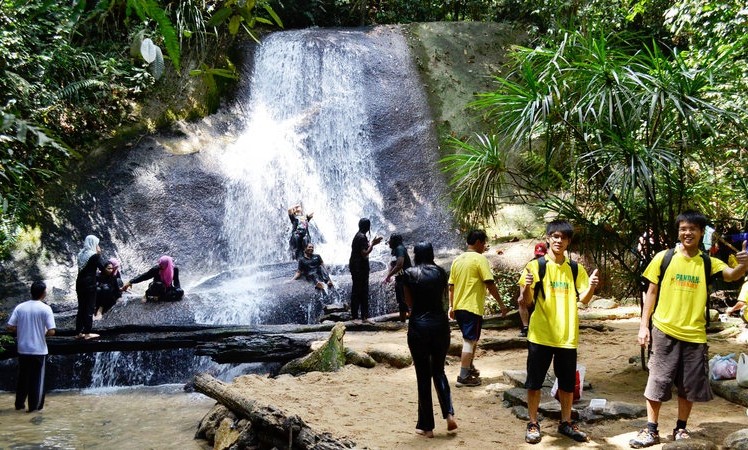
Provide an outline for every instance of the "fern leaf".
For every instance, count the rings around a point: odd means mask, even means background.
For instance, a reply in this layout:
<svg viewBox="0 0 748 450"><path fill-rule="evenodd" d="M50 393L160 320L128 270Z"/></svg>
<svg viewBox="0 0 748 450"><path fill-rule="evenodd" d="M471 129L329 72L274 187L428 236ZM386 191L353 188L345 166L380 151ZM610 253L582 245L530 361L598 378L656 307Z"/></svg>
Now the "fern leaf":
<svg viewBox="0 0 748 450"><path fill-rule="evenodd" d="M128 0L128 7L131 5L141 18L145 19L147 18L152 19L158 24L158 28L160 33L164 39L164 44L166 51L177 71L179 72L181 68L181 60L179 42L179 37L165 10L161 8L156 0Z"/></svg>
<svg viewBox="0 0 748 450"><path fill-rule="evenodd" d="M55 97L58 99L74 99L81 92L93 88L106 89L110 86L102 81L94 79L87 79L85 80L80 80L69 84L55 93Z"/></svg>

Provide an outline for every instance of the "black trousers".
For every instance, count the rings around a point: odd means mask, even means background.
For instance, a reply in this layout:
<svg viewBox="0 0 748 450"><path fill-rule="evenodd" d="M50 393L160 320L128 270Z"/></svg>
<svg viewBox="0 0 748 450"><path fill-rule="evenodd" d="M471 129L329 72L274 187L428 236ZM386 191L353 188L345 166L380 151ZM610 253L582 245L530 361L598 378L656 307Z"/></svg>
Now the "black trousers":
<svg viewBox="0 0 748 450"><path fill-rule="evenodd" d="M95 286L92 290L86 287L78 287L76 290L78 302L78 308L76 318L76 334L87 334L91 332L93 324L93 317L96 307L96 291Z"/></svg>
<svg viewBox="0 0 748 450"><path fill-rule="evenodd" d="M28 397L28 410L29 412L43 409L45 396L44 387L44 383L47 355L18 355L18 362L19 367L15 403L15 409L18 410L24 409Z"/></svg>
<svg viewBox="0 0 748 450"><path fill-rule="evenodd" d="M442 417L446 419L449 414L454 414L449 384L444 369L446 357L450 342L450 331L447 317L436 317L427 314L419 317L411 317L409 321L408 338L408 344L413 360L416 372L418 393L418 420L415 428L426 431L434 430L434 417L431 386L432 380L441 409Z"/></svg>
<svg viewBox="0 0 748 450"><path fill-rule="evenodd" d="M369 272L368 268L356 268L352 267L351 270L352 283L351 300L351 315L354 320L359 318L359 309L361 319L366 320L369 316Z"/></svg>
<svg viewBox="0 0 748 450"><path fill-rule="evenodd" d="M409 309L405 302L404 289L404 277L396 277L395 282L395 292L396 300L398 304L399 313L401 314L401 318L408 313Z"/></svg>

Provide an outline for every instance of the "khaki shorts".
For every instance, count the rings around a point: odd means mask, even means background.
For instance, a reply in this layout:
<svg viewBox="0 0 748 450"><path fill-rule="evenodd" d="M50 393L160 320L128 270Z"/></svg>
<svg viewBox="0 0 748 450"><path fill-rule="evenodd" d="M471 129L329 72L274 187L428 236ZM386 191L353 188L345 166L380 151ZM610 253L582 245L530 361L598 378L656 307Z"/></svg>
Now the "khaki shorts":
<svg viewBox="0 0 748 450"><path fill-rule="evenodd" d="M644 394L645 398L654 401L663 402L672 399L672 386L676 387L678 391L678 396L692 402L704 402L714 399L709 383L708 352L707 344L690 343L678 340L665 334L655 327L652 328L652 351L649 361L649 374Z"/></svg>

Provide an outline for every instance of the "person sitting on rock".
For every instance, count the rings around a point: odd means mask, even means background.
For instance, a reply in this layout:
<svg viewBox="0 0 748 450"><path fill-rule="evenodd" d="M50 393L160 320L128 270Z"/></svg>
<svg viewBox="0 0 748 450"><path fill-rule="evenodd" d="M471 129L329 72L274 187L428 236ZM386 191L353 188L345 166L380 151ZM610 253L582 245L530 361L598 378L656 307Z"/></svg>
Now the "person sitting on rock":
<svg viewBox="0 0 748 450"><path fill-rule="evenodd" d="M152 280L147 289L145 295L143 302L150 301L177 301L183 299L184 291L180 288L179 273L179 269L174 264L173 259L169 256L165 255L159 258L158 264L146 272L128 281L123 287L123 291L129 289L134 284L150 279Z"/></svg>
<svg viewBox="0 0 748 450"><path fill-rule="evenodd" d="M108 312L116 303L122 294L122 289L124 285L119 271L120 265L119 261L115 258L111 258L104 264L104 268L97 276L97 290L96 303L97 309L93 319L98 321L102 318L104 313Z"/></svg>
<svg viewBox="0 0 748 450"><path fill-rule="evenodd" d="M298 268L294 275L293 281L302 277L314 284L316 289L326 290L326 286L333 287L333 284L329 276L328 272L320 255L314 253L314 245L311 243L307 245L303 254L298 260Z"/></svg>

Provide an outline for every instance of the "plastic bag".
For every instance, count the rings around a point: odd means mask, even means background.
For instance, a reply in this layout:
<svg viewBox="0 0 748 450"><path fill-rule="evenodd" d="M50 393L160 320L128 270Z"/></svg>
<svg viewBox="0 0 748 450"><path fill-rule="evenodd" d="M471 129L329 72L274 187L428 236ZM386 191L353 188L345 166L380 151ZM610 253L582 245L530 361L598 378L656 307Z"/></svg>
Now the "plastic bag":
<svg viewBox="0 0 748 450"><path fill-rule="evenodd" d="M732 353L724 356L716 355L709 361L710 373L710 378L713 380L720 380L735 379L737 372L737 363L733 358L735 353Z"/></svg>
<svg viewBox="0 0 748 450"><path fill-rule="evenodd" d="M742 387L748 387L748 357L745 353L741 353L737 364L737 368L736 377L738 385Z"/></svg>
<svg viewBox="0 0 748 450"><path fill-rule="evenodd" d="M585 366L578 364L576 369L575 384L573 395L573 401L581 400L583 391L584 378L586 371ZM552 387L551 391L551 395L558 400L558 378L556 378Z"/></svg>

